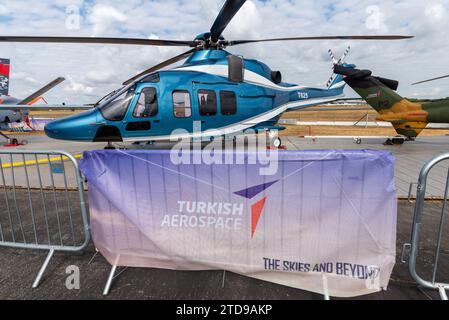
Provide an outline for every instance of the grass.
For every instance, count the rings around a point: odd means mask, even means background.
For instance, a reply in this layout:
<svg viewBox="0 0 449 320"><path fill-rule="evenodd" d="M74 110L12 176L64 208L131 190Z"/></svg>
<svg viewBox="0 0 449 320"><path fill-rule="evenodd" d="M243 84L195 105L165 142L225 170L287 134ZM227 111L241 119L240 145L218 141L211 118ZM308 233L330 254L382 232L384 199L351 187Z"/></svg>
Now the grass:
<svg viewBox="0 0 449 320"><path fill-rule="evenodd" d="M377 112L369 107L367 110L319 110L327 107L319 106L307 109L309 111L298 111L288 112L283 115L282 119L293 119L304 122L329 121L350 121L355 123L362 119L359 125L351 127L335 126L307 126L285 125L286 129L279 134L282 136L330 136L334 135L339 136L396 136L397 134L393 127L363 127L363 123L368 114L369 121L374 121L378 116ZM449 135L449 130L436 130L431 129L422 131L421 136L430 136ZM355 108L364 108L363 106Z"/></svg>

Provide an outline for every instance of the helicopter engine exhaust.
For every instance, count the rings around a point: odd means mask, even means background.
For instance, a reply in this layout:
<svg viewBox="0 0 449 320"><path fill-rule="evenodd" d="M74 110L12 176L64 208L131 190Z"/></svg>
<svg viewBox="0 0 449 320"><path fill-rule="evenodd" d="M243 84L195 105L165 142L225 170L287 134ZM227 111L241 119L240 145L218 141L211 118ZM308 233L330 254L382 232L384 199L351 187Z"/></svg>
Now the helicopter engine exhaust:
<svg viewBox="0 0 449 320"><path fill-rule="evenodd" d="M272 71L271 73L271 77L272 81L276 84L280 84L282 81L282 75L280 71Z"/></svg>

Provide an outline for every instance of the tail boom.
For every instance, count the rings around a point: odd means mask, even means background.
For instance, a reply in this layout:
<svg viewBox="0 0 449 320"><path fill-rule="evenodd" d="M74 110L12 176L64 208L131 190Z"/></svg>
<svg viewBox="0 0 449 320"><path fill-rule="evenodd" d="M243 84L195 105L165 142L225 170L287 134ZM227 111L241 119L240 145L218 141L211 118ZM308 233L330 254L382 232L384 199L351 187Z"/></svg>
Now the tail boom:
<svg viewBox="0 0 449 320"><path fill-rule="evenodd" d="M429 122L429 113L424 104L412 102L402 97L395 92L399 84L397 81L379 77L372 76L372 72L368 70L349 69L339 66L335 66L335 72L344 76L344 81L353 89L372 107L380 114L377 120L392 123L398 134L410 137L416 137L424 130Z"/></svg>

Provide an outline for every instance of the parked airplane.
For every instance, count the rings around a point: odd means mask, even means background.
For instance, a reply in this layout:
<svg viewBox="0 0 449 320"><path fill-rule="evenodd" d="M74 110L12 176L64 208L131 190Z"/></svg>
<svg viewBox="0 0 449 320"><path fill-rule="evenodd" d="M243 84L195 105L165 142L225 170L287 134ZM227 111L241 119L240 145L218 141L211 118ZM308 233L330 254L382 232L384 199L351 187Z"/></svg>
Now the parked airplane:
<svg viewBox="0 0 449 320"><path fill-rule="evenodd" d="M0 130L8 131L10 129L9 124L16 122L27 122L29 114L29 107L42 99L42 95L61 83L66 79L60 77L54 80L45 86L23 99L19 99L9 96L9 89L10 63L9 59L0 58L0 105L7 105L28 106L14 109L0 109ZM17 139L9 137L0 131L0 135L4 137L12 144L16 144L18 143Z"/></svg>

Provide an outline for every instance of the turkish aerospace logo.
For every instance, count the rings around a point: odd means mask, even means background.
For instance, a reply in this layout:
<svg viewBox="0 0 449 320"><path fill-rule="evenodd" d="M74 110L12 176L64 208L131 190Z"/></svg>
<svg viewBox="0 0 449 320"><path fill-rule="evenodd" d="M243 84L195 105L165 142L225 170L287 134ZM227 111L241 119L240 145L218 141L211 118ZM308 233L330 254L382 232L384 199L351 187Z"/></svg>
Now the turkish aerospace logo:
<svg viewBox="0 0 449 320"><path fill-rule="evenodd" d="M267 198L265 197L255 203L251 207L251 237L254 238L255 233L263 211ZM250 200L254 199L255 197L266 190L280 180L277 180L272 182L266 183L245 189L234 193L235 194Z"/></svg>
<svg viewBox="0 0 449 320"><path fill-rule="evenodd" d="M244 210L245 204L242 202L221 202L199 201L177 200L177 214L165 214L162 219L161 223L161 227L178 228L208 228L232 230L238 231L242 229L243 225L243 219L245 219ZM254 238L255 233L266 203L267 198L266 196L251 205L251 237ZM252 200L280 180L266 183L248 188L240 191L234 192L234 194L247 199Z"/></svg>

